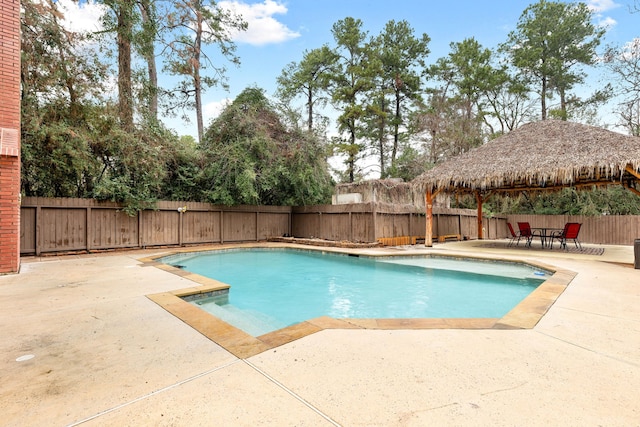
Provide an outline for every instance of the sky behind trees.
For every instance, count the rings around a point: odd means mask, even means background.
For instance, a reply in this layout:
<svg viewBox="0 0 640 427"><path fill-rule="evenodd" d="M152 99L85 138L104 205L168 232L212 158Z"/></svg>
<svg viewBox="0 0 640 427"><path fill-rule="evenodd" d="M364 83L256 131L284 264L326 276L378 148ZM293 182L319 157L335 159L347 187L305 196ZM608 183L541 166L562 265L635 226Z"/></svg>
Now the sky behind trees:
<svg viewBox="0 0 640 427"><path fill-rule="evenodd" d="M397 0L390 2L383 0L327 0L319 1L295 0L230 1L218 1L219 6L229 8L240 14L248 24L248 31L236 33L234 38L241 63L240 67L228 65L229 92L213 87L203 95L205 126L221 111L222 106L250 85L265 89L268 95L274 94L278 77L288 63L301 61L304 50L312 50L332 42L331 28L334 23L349 16L363 20L363 29L371 35L379 34L389 20L407 20L418 34L426 33L431 39L427 61L429 65L450 52L450 43L473 37L484 47L492 49L505 41L508 33L514 29L523 10L533 2L528 0L452 0L448 2L416 0ZM640 15L630 13L634 0L587 0L586 4L594 11L595 24L608 28L601 48L610 45L622 46L638 37L637 26ZM101 13L99 7L90 2L74 3L70 0L60 0L68 23L73 29L96 30ZM180 134L197 135L195 120L189 124L178 118L161 118ZM586 84L590 88L599 87L604 69L586 70L589 74ZM604 123L612 126L616 118L607 119L609 111L601 111ZM212 52L214 58L220 54ZM163 76L165 82L171 78Z"/></svg>

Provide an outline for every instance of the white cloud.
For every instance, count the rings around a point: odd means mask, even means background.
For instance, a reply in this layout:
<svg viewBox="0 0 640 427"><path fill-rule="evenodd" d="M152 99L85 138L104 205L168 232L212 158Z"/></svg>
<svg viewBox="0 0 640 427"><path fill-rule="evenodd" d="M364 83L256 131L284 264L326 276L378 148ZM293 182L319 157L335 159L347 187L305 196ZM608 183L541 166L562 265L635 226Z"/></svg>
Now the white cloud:
<svg viewBox="0 0 640 427"><path fill-rule="evenodd" d="M616 20L610 17L602 17L598 22L598 26L607 29L609 29L613 27L617 24Z"/></svg>
<svg viewBox="0 0 640 427"><path fill-rule="evenodd" d="M203 119L204 123L208 123L212 120L218 117L223 110L232 102L230 99L226 98L224 99L207 103L203 107Z"/></svg>
<svg viewBox="0 0 640 427"><path fill-rule="evenodd" d="M299 37L301 34L290 29L284 24L273 17L273 15L282 14L286 14L288 10L286 6L273 0L265 0L261 3L250 4L235 0L223 0L217 4L222 8L227 9L242 16L243 20L248 23L248 27L246 31L242 32L236 32L232 34L234 41L255 45L261 45L279 43Z"/></svg>
<svg viewBox="0 0 640 427"><path fill-rule="evenodd" d="M616 0L590 0L587 2L587 6L594 14L595 18L597 22L596 25L601 28L610 29L617 25L617 21L609 16L604 16L602 13L622 6L614 1Z"/></svg>
<svg viewBox="0 0 640 427"><path fill-rule="evenodd" d="M589 9L596 13L604 12L621 6L618 4L613 0L590 0L586 3Z"/></svg>
<svg viewBox="0 0 640 427"><path fill-rule="evenodd" d="M79 2L72 0L58 0L58 7L64 16L64 26L67 30L75 32L93 32L101 30L102 26L100 20L106 9L105 5L98 4L90 0L86 2Z"/></svg>

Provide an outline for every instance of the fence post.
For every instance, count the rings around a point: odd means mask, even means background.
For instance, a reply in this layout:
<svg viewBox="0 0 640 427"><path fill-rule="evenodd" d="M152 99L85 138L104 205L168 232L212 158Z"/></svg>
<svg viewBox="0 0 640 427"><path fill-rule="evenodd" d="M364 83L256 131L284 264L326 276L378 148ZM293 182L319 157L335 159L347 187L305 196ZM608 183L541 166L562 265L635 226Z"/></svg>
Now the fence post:
<svg viewBox="0 0 640 427"><path fill-rule="evenodd" d="M139 209L138 214L138 245L139 249L144 247L143 231L143 223L142 216L144 211Z"/></svg>
<svg viewBox="0 0 640 427"><path fill-rule="evenodd" d="M40 256L41 252L41 215L42 217L41 211L41 207L39 203L36 207L35 218L35 250L36 256Z"/></svg>
<svg viewBox="0 0 640 427"><path fill-rule="evenodd" d="M87 252L90 252L91 248L91 241L93 237L93 233L92 232L93 228L91 218L92 211L91 207L87 207L86 209L85 234L86 244L86 248Z"/></svg>
<svg viewBox="0 0 640 427"><path fill-rule="evenodd" d="M184 215L184 211L180 207L178 210L179 214L178 235L178 244L179 246L183 246L183 226L184 222L183 219Z"/></svg>
<svg viewBox="0 0 640 427"><path fill-rule="evenodd" d="M223 244L224 242L224 209L222 208L220 208L220 243Z"/></svg>
<svg viewBox="0 0 640 427"><path fill-rule="evenodd" d="M255 229L256 230L255 233L256 234L255 239L257 241L259 241L259 214L260 214L258 210L256 210L256 214Z"/></svg>
<svg viewBox="0 0 640 427"><path fill-rule="evenodd" d="M372 219L373 231L374 235L373 237L373 241L376 242L378 238L377 219L377 205L376 201L372 201Z"/></svg>

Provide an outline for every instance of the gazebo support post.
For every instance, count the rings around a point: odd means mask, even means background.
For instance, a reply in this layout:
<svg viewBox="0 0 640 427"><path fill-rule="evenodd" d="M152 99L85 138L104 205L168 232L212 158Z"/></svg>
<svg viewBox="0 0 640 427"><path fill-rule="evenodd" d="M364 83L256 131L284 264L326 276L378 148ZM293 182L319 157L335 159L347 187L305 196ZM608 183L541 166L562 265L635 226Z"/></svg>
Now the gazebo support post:
<svg viewBox="0 0 640 427"><path fill-rule="evenodd" d="M433 195L431 190L427 190L425 196L425 203L426 211L425 209L426 219L425 242L425 247L432 247L432 235L433 226L432 222L433 218L432 209L433 211Z"/></svg>
<svg viewBox="0 0 640 427"><path fill-rule="evenodd" d="M433 200L441 190L437 189L434 191L427 189L425 195L425 214L426 218L425 241L425 247L432 247L433 233Z"/></svg>
<svg viewBox="0 0 640 427"><path fill-rule="evenodd" d="M480 191L476 191L475 193L477 204L477 217L478 235L478 239L481 240L484 238L483 233L483 205L484 201L482 195Z"/></svg>

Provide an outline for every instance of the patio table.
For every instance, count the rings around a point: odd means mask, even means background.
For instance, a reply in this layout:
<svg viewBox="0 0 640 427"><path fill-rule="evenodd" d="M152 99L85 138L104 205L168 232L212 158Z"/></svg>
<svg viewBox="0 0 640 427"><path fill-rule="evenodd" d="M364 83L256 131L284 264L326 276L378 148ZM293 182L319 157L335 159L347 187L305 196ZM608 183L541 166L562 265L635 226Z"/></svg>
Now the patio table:
<svg viewBox="0 0 640 427"><path fill-rule="evenodd" d="M531 229L533 234L540 236L542 248L551 247L552 237L554 233L560 231L561 233L563 229L559 229L554 227L532 227ZM534 232L536 231L540 232L537 234Z"/></svg>

